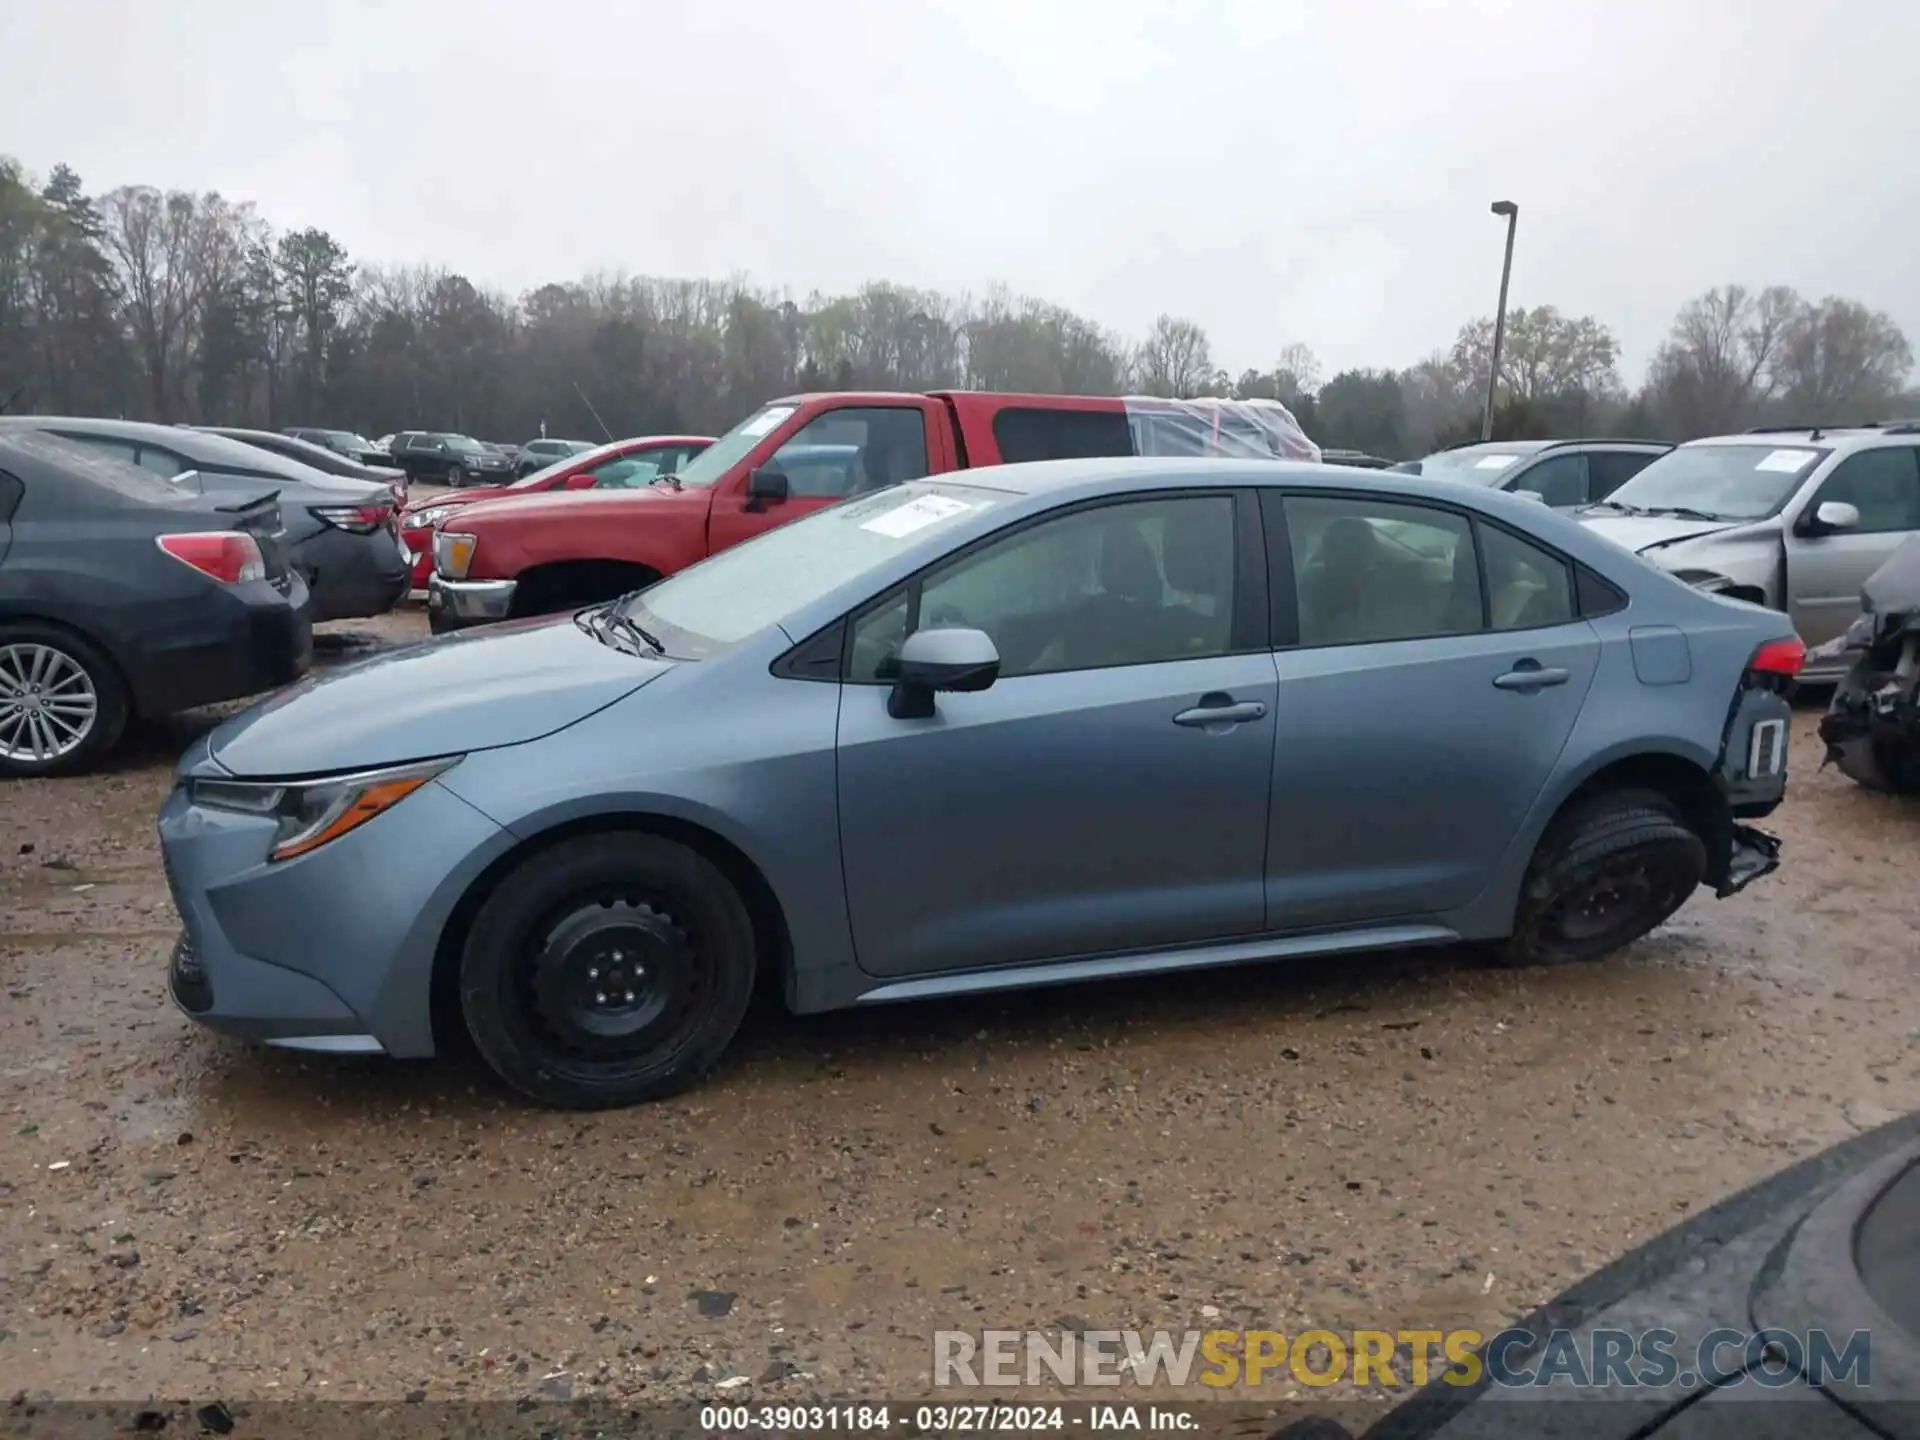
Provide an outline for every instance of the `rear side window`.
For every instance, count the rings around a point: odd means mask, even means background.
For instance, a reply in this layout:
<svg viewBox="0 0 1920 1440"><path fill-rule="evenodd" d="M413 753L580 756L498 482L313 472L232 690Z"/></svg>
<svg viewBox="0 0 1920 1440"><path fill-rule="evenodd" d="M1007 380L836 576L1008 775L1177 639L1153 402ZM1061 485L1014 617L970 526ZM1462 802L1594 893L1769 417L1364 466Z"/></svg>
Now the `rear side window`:
<svg viewBox="0 0 1920 1440"><path fill-rule="evenodd" d="M1122 457L1135 454L1131 429L1126 415L1118 411L1077 411L1010 407L998 411L991 421L995 444L1003 464L1057 459Z"/></svg>
<svg viewBox="0 0 1920 1440"><path fill-rule="evenodd" d="M1653 452L1619 451L1598 451L1587 454L1588 467L1589 499L1595 501L1606 498L1616 489L1659 456Z"/></svg>
<svg viewBox="0 0 1920 1440"><path fill-rule="evenodd" d="M1470 523L1460 514L1427 506L1352 496L1287 496L1285 510L1298 603L1299 645L1320 646L1391 641L1468 633L1481 630L1483 617L1480 577Z"/></svg>
<svg viewBox="0 0 1920 1440"><path fill-rule="evenodd" d="M1486 579L1490 628L1496 631L1532 629L1569 623L1577 617L1573 582L1566 561L1509 531L1487 523L1479 526L1480 556Z"/></svg>
<svg viewBox="0 0 1920 1440"><path fill-rule="evenodd" d="M41 462L60 474L60 478L73 477L96 485L126 499L147 503L178 504L181 496L171 485L135 465L131 447L123 442L100 442L69 439L43 432L9 431L5 438L9 449Z"/></svg>

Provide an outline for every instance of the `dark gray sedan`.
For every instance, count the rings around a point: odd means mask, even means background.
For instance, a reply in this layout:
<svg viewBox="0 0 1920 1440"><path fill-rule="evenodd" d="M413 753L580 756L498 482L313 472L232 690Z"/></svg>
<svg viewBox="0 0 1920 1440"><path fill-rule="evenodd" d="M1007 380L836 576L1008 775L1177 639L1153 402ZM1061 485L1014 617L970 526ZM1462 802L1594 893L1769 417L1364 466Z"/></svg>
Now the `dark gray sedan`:
<svg viewBox="0 0 1920 1440"><path fill-rule="evenodd" d="M155 475L203 493L260 493L264 487L277 491L291 561L312 591L314 621L367 617L385 613L408 592L410 558L399 541L394 496L386 484L340 479L248 444L185 427L78 417L4 416L0 426L33 428L109 452Z"/></svg>

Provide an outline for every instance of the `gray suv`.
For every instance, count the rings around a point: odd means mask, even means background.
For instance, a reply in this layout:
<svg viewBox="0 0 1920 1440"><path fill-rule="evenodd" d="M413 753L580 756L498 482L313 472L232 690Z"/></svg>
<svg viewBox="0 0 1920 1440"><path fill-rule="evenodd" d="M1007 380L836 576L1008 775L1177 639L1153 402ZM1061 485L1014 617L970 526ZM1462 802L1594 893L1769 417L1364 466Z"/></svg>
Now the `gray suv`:
<svg viewBox="0 0 1920 1440"><path fill-rule="evenodd" d="M1595 530L1699 588L1784 611L1809 650L1842 636L1861 611L1861 586L1909 536L1920 533L1920 420L1846 429L1770 428L1692 441L1674 449L1579 517ZM1810 657L1804 679L1837 680L1848 664L1843 656Z"/></svg>
<svg viewBox="0 0 1920 1440"><path fill-rule="evenodd" d="M1442 478L1534 495L1554 509L1569 510L1603 499L1673 447L1666 442L1616 439L1582 439L1574 440L1513 440L1461 446L1401 464L1393 468L1430 478Z"/></svg>

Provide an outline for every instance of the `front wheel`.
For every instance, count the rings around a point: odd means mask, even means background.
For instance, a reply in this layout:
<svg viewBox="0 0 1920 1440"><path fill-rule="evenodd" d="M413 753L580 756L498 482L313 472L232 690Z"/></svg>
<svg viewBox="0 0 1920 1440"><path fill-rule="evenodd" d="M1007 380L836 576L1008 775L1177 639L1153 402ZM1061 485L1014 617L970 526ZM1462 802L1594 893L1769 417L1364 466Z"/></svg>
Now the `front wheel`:
<svg viewBox="0 0 1920 1440"><path fill-rule="evenodd" d="M709 860L678 842L632 833L584 836L540 853L509 875L476 914L461 964L461 1007L478 1051L504 1082L540 1103L564 1109L608 1109L663 1098L696 1084L721 1056L745 1016L756 973L755 931L733 884Z"/></svg>
<svg viewBox="0 0 1920 1440"><path fill-rule="evenodd" d="M446 483L452 487L462 487L466 482L466 473L464 467L458 464L449 465L446 475Z"/></svg>
<svg viewBox="0 0 1920 1440"><path fill-rule="evenodd" d="M32 623L0 624L0 776L37 777L81 772L89 768L117 742L129 717L129 697L116 669L93 645L58 628Z"/></svg>
<svg viewBox="0 0 1920 1440"><path fill-rule="evenodd" d="M1530 865L1517 910L1514 932L1494 953L1502 963L1515 966L1591 961L1616 952L1654 930L1680 908L1705 878L1708 859L1705 845L1667 798L1650 790L1622 790L1594 796L1557 818L1543 839Z"/></svg>

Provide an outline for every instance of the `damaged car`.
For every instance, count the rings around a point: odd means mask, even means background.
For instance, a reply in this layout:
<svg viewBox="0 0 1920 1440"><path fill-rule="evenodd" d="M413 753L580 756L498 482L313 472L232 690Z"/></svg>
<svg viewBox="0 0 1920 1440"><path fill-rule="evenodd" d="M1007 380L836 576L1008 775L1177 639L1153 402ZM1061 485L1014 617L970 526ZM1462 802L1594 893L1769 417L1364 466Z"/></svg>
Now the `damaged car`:
<svg viewBox="0 0 1920 1440"><path fill-rule="evenodd" d="M1862 586L1862 613L1843 636L1808 657L1824 666L1849 665L1818 728L1826 747L1826 761L1866 788L1906 795L1920 795L1920 537L1907 540Z"/></svg>
<svg viewBox="0 0 1920 1440"><path fill-rule="evenodd" d="M1610 495L1576 514L1594 530L1698 588L1787 614L1812 653L1804 680L1820 683L1839 680L1848 664L1826 646L1842 636L1860 613L1861 585L1910 536L1920 532L1920 422L1902 421L1854 428L1774 427L1686 442L1652 462Z"/></svg>
<svg viewBox="0 0 1920 1440"><path fill-rule="evenodd" d="M253 1041L319 1051L425 1056L469 1038L501 1078L539 1102L582 1109L647 1101L690 1086L725 1053L761 983L804 1012L1264 962L1473 941L1505 965L1596 962L1650 933L1702 888L1725 897L1776 866L1779 844L1754 826L1785 794L1789 687L1805 653L1785 617L1684 585L1533 500L1403 475L1270 460L1138 457L1062 460L948 471L824 505L622 597L443 638L336 669L228 721L185 755L158 825L182 927L169 982L177 1004L199 1022Z"/></svg>

